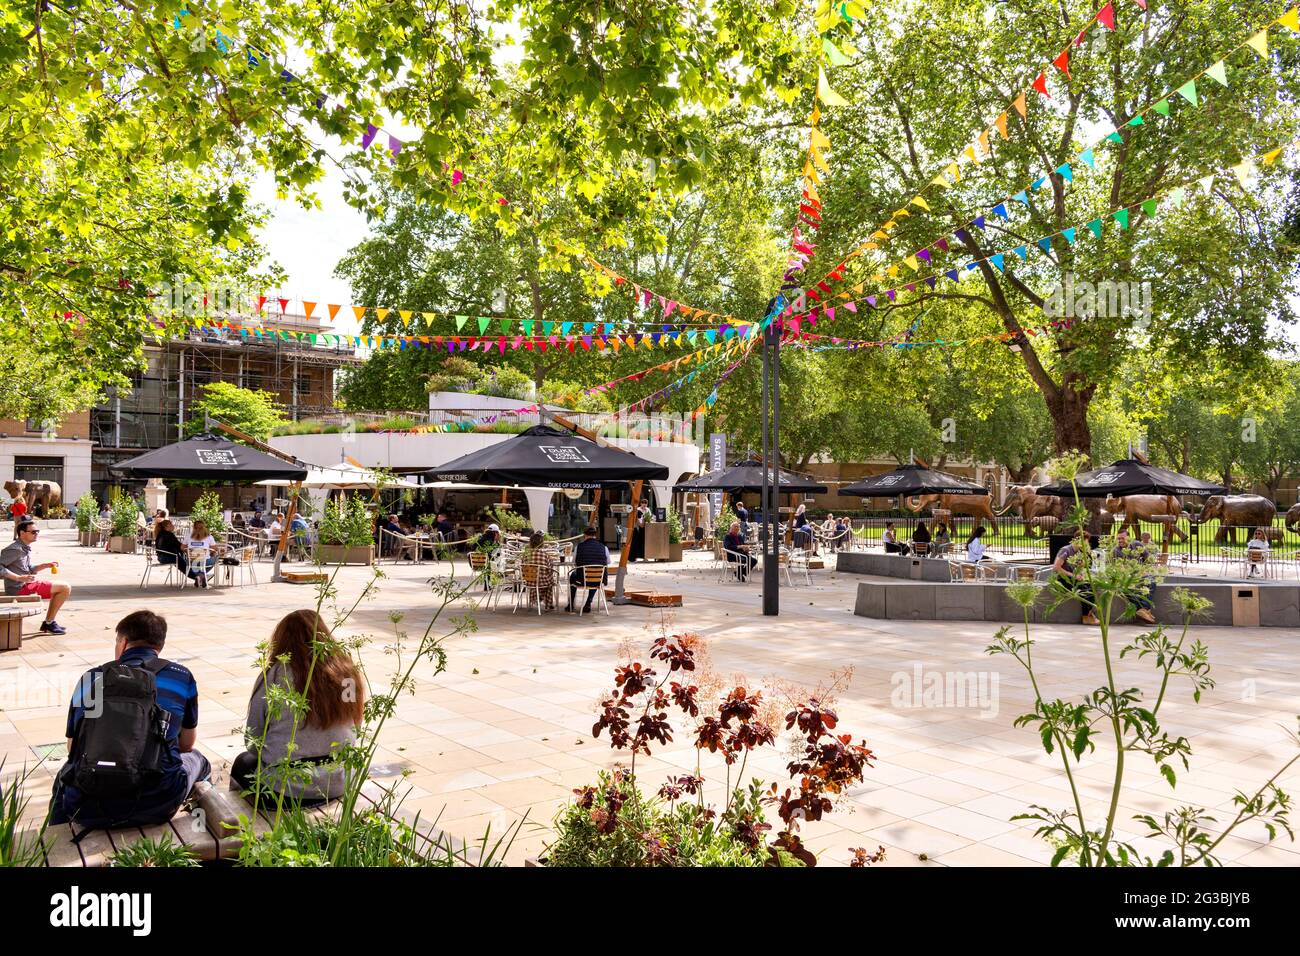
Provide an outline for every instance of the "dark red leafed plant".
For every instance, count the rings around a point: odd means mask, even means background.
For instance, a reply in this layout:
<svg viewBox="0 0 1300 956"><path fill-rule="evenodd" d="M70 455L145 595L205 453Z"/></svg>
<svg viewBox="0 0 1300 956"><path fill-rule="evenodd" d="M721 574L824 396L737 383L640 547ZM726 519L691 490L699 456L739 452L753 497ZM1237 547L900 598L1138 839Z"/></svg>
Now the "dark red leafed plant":
<svg viewBox="0 0 1300 956"><path fill-rule="evenodd" d="M635 781L636 756L652 754L652 744L668 744L674 739L669 714L675 709L695 723L690 738L697 752L696 773L670 778L658 789L658 798L673 807L686 796L698 798L691 825L697 828L725 823L733 839L756 852L766 852L771 866L792 860L814 866L817 858L803 845L797 833L802 822L819 820L833 809L835 797L860 781L875 757L863 743L854 743L850 734L833 734L839 719L828 704L814 696L802 700L785 716L785 730L798 733L800 749L786 767L795 785L782 790L776 783L764 792L756 780L748 798L732 781L732 766L738 763L735 782L741 785L750 752L777 743L779 719L759 691L737 686L721 697L711 712L701 710L699 687L672 677L696 671L695 635L660 636L651 646L650 657L660 668L634 662L615 668L615 688L600 702L601 712L592 730L595 738L608 730L611 747L631 752L631 768L625 773L617 770L603 790L586 786L575 791L575 807L587 811L599 834L614 833L624 804L641 800ZM727 768L727 801L721 814L704 806L700 756L705 751L721 755ZM644 864L675 865L677 850L665 835L652 827L633 831ZM783 827L769 845L768 832L773 828L761 818L763 804L775 806ZM872 854L858 847L850 864L856 868L883 860L883 848Z"/></svg>

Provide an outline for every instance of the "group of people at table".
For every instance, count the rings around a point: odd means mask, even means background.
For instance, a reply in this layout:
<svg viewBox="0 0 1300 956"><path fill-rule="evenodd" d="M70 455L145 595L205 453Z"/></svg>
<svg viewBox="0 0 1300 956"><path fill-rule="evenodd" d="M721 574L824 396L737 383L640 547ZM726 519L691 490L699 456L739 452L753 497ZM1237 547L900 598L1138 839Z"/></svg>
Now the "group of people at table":
<svg viewBox="0 0 1300 956"><path fill-rule="evenodd" d="M149 532L157 561L161 564L175 564L182 573L193 579L198 587L207 589L209 575L219 560L236 563L240 560L230 553L239 546L231 542L218 542L202 519L193 521L189 534L182 540L166 511L158 509ZM258 545L265 543L273 545L279 542L285 530L282 516L277 512L272 513L269 521L259 512L255 512L251 519L238 525L232 521L232 529L246 531ZM289 523L288 533L293 536L305 536L309 531L309 525L301 515L295 513Z"/></svg>

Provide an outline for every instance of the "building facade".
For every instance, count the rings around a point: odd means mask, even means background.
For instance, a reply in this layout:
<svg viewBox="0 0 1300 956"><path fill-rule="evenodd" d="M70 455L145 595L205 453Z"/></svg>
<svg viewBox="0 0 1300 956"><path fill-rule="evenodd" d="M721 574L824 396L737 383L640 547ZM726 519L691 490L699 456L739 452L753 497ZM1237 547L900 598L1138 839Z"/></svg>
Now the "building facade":
<svg viewBox="0 0 1300 956"><path fill-rule="evenodd" d="M80 412L59 423L47 423L29 419L24 421L0 419L0 481L16 480L57 482L61 487L64 506L70 510L76 499L92 487L92 442L90 436L90 412Z"/></svg>

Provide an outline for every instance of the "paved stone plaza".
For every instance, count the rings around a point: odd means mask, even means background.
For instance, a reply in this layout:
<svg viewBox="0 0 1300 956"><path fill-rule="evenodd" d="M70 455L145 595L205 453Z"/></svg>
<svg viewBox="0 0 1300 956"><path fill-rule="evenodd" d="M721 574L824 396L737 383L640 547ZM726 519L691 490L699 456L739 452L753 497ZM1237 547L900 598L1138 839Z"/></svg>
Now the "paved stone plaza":
<svg viewBox="0 0 1300 956"><path fill-rule="evenodd" d="M887 865L1044 865L1052 848L1033 836L1033 825L1008 819L1034 803L1064 809L1069 797L1057 757L1044 755L1034 731L1011 726L1032 705L1027 678L1012 660L983 655L994 628L982 622L922 623L863 619L852 614L857 576L814 570L814 585L783 588L781 617L763 618L758 584L719 584L702 555L688 553L684 565L634 565L629 582L683 593L685 606L667 613L623 606L591 617L479 610L477 631L451 643L449 671L405 698L384 731L374 775L383 782L404 777L410 790L403 807L471 841L490 825L494 833L526 813L529 822L507 859L518 863L542 849L552 817L574 787L594 781L597 770L628 761L591 733L598 699L609 687L627 641L642 655L663 626L704 636L716 686L818 687L849 666L853 676L837 695L840 730L866 740L877 763L826 820L805 828L806 840L826 864L847 862L850 847L887 847ZM316 604L314 587L286 584L207 590L138 589L144 559L78 548L71 530L43 533L34 558L61 562L59 580L73 584L74 596L61 617L67 636L38 635L32 618L22 650L0 655L0 743L6 775L40 760L28 815L42 814L52 775L62 758L67 694L83 670L112 656L114 622L129 611L146 606L165 615L171 627L166 655L193 670L201 693L199 746L220 768L243 748L239 730L254 676L256 648L286 611ZM1121 836L1142 832L1131 816L1194 802L1229 820L1234 790L1255 791L1295 750L1288 736L1300 711L1300 631L1285 628L1247 629L1205 627L1194 634L1208 644L1217 685L1196 705L1178 682L1160 714L1166 730L1189 737L1195 754L1173 793L1147 760L1130 758ZM436 565L384 564L378 595L360 606L343 632L376 636L363 657L371 685L383 688L394 660L381 651L394 609L405 613L404 628L422 633L436 604L426 582ZM1077 696L1103 683L1095 627L1047 626L1035 630L1035 657L1047 696ZM896 693L900 683L937 672L984 672L988 696L980 706L912 706L912 692ZM1229 864L1300 866L1300 846L1285 839L1270 847L1260 826L1224 841L1217 854ZM678 720L678 740L637 767L644 789L654 790L666 775L694 769L695 755ZM1099 820L1109 797L1110 751L1101 739L1080 770L1086 813ZM1120 686L1157 687L1153 666L1129 656L1116 674ZM748 763L754 775L786 784L784 745ZM351 605L370 575L356 566L339 572L337 604ZM719 797L726 769L706 761L704 773ZM1279 781L1289 792L1300 788L1300 769ZM1138 629L1121 625L1120 640ZM1137 839L1145 853L1158 847ZM257 568L265 583L271 566Z"/></svg>

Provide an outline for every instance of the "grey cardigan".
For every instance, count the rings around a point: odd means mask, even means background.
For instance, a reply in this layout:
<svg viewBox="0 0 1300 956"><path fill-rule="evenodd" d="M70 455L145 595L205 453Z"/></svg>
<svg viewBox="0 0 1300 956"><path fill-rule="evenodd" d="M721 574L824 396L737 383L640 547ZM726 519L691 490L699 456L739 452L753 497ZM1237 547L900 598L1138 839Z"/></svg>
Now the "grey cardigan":
<svg viewBox="0 0 1300 956"><path fill-rule="evenodd" d="M338 748L356 744L356 728L349 724L321 728L300 722L295 733L293 717L287 706L278 705L268 722L268 704L263 676L259 675L250 699L245 734L246 745L256 754L260 749L263 775L274 779L276 766L285 760L291 736L294 743L293 761L330 756ZM343 795L346 785L345 769L341 764L330 762L311 766L312 783L307 784L299 778L283 779L283 788L286 795L302 799L331 799ZM292 671L288 666L277 662L270 665L265 676L266 681L293 690ZM265 740L257 744L265 727Z"/></svg>

